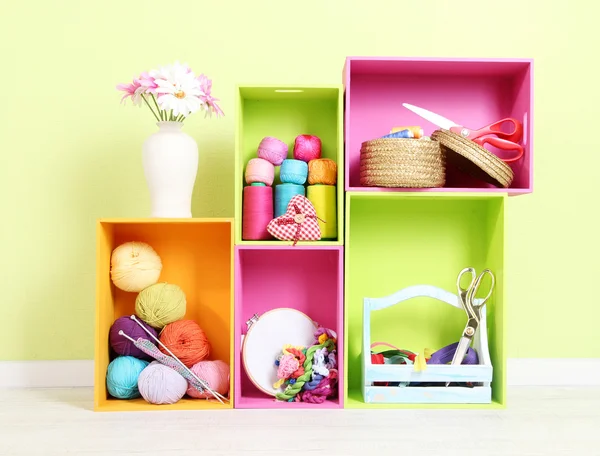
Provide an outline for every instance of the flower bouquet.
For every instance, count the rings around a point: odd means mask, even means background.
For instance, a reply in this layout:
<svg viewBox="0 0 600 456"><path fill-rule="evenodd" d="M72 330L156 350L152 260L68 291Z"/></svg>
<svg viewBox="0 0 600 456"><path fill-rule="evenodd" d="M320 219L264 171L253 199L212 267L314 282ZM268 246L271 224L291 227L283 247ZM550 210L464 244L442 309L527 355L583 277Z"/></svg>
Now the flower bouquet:
<svg viewBox="0 0 600 456"><path fill-rule="evenodd" d="M178 218L191 218L191 201L198 168L198 143L189 135L181 130L184 120L191 114L201 110L205 111L205 117L215 115L219 117L225 115L217 103L218 99L212 96L212 81L202 73L198 77L188 65L176 63L143 73L128 84L117 84L117 90L125 92L120 102L126 102L129 97L135 106L147 106L157 121L158 131L149 136L144 142L142 148L143 167L151 198L151 213L153 217Z"/></svg>

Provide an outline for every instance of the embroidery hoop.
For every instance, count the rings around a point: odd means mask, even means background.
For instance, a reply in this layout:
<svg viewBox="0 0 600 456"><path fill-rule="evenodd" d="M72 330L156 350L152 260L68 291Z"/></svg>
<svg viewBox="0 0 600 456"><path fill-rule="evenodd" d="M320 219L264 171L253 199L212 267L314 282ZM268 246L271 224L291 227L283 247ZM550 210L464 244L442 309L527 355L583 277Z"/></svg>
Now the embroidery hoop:
<svg viewBox="0 0 600 456"><path fill-rule="evenodd" d="M314 321L301 311L291 308L277 308L266 312L259 316L257 315L247 321L248 329L247 333L243 338L241 351L243 365L248 378L259 390L268 395L275 397L280 390L274 388L273 384L277 382L277 369L275 365L276 358L284 346L288 344L295 346L309 346L313 343L314 333L319 327Z"/></svg>

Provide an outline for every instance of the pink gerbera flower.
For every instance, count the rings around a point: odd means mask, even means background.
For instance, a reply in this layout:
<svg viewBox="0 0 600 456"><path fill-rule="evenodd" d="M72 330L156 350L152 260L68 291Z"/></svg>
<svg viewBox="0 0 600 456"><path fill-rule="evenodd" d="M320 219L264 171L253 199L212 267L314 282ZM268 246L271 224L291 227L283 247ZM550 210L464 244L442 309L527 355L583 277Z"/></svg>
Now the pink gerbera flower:
<svg viewBox="0 0 600 456"><path fill-rule="evenodd" d="M157 90L158 86L156 83L155 78L151 76L148 72L144 72L140 75L139 80L139 84L140 82L141 86L145 88L145 92L148 93L152 94L156 94L156 88Z"/></svg>
<svg viewBox="0 0 600 456"><path fill-rule="evenodd" d="M122 103L126 101L127 98L131 98L134 105L141 106L143 100L142 98L142 94L145 93L146 89L141 83L139 79L134 79L132 83L128 84L120 84L116 86L117 89L125 92L121 100Z"/></svg>
<svg viewBox="0 0 600 456"><path fill-rule="evenodd" d="M207 106L207 116L214 112L216 113L217 117L225 115L216 102L220 100L211 96L211 92L212 88L212 80L208 79L205 75L201 74L201 75L197 77L202 93L200 97Z"/></svg>

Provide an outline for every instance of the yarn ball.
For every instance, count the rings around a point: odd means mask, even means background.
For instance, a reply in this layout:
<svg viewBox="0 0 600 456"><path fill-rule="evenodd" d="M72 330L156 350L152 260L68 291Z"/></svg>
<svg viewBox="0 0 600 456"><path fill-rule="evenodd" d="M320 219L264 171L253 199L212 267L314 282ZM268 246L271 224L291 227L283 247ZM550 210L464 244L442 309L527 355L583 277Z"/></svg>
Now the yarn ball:
<svg viewBox="0 0 600 456"><path fill-rule="evenodd" d="M139 349L129 340L126 337L119 335L119 331L123 331L128 336L136 340L141 337L149 340L154 343L153 339L133 320L126 315L115 320L109 331L109 340L111 348L119 355L132 356L141 359L153 359L151 357ZM158 337L157 332L151 327L144 322L140 322L156 337Z"/></svg>
<svg viewBox="0 0 600 456"><path fill-rule="evenodd" d="M178 358L188 367L192 367L195 364L207 358L210 354L211 346L206 334L196 322L192 320L179 320L164 327L160 334L159 340L163 344ZM168 353L161 345L160 350L167 355Z"/></svg>
<svg viewBox="0 0 600 456"><path fill-rule="evenodd" d="M334 160L326 158L321 158L309 161L308 166L308 184L311 185L317 184L330 185L336 185L337 181L337 165Z"/></svg>
<svg viewBox="0 0 600 456"><path fill-rule="evenodd" d="M262 158L252 158L247 164L245 174L245 179L247 184L258 183L263 183L269 186L271 186L274 180L275 169L272 163Z"/></svg>
<svg viewBox="0 0 600 456"><path fill-rule="evenodd" d="M138 292L151 285L157 283L162 269L162 264L161 259L154 249L146 243L142 242L132 241L120 245L113 250L111 257L111 277L115 286L124 291L131 292Z"/></svg>
<svg viewBox="0 0 600 456"><path fill-rule="evenodd" d="M266 160L276 166L278 166L287 158L288 150L287 144L276 138L268 136L263 138L258 147L257 153L258 157Z"/></svg>
<svg viewBox="0 0 600 456"><path fill-rule="evenodd" d="M290 183L295 184L302 185L306 182L308 174L308 166L306 162L299 160L291 159L287 159L283 161L280 170L280 178L282 183Z"/></svg>
<svg viewBox="0 0 600 456"><path fill-rule="evenodd" d="M293 155L295 159L304 161L308 163L311 160L317 159L321 157L321 141L319 137L312 135L298 135L295 140Z"/></svg>
<svg viewBox="0 0 600 456"><path fill-rule="evenodd" d="M141 395L146 401L152 404L173 404L179 401L185 395L188 385L187 380L180 374L173 369L156 361L152 361L140 374L138 380L138 388Z"/></svg>
<svg viewBox="0 0 600 456"><path fill-rule="evenodd" d="M184 292L179 286L165 282L152 285L146 288L139 293L135 302L135 312L137 316L154 328L160 329L169 324L183 318L186 312L186 297Z"/></svg>
<svg viewBox="0 0 600 456"><path fill-rule="evenodd" d="M142 371L148 366L149 362L130 356L121 356L114 359L109 365L107 371L107 376L106 380L108 393L112 396L118 399L133 399L141 396L138 387L138 379Z"/></svg>
<svg viewBox="0 0 600 456"><path fill-rule="evenodd" d="M201 361L191 367L191 371L199 378L205 381L212 390L226 397L229 391L230 373L229 365L223 361L219 360L213 361ZM192 386L188 384L187 395L194 398L209 399L214 398L211 392L207 391L201 393Z"/></svg>

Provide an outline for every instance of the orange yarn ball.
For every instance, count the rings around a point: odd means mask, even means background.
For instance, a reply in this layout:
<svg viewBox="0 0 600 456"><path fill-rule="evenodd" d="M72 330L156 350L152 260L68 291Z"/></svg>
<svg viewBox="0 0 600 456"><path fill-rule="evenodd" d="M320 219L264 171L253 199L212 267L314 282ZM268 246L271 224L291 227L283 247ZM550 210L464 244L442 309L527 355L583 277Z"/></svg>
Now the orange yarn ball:
<svg viewBox="0 0 600 456"><path fill-rule="evenodd" d="M336 185L337 179L337 164L333 159L321 158L309 161L308 166L308 184L312 185L317 184L332 185Z"/></svg>
<svg viewBox="0 0 600 456"><path fill-rule="evenodd" d="M188 367L190 368L195 364L205 359L209 356L211 348L210 343L204 332L196 322L192 320L180 320L169 324L164 327L160 334L159 339L168 349ZM170 355L161 345L160 349L164 354Z"/></svg>

